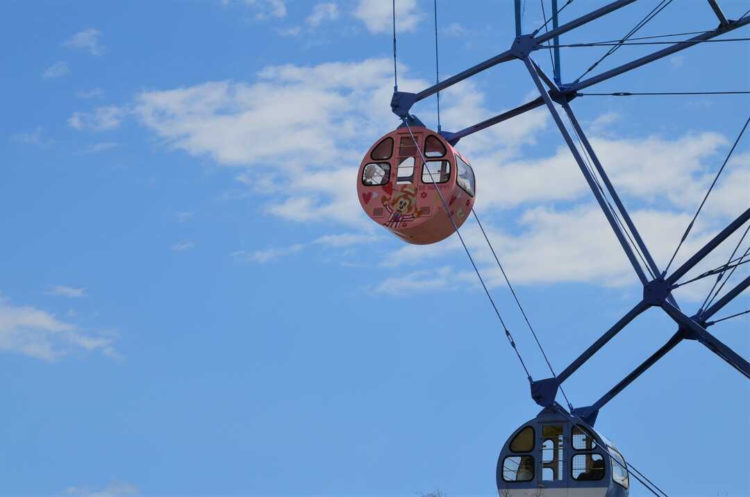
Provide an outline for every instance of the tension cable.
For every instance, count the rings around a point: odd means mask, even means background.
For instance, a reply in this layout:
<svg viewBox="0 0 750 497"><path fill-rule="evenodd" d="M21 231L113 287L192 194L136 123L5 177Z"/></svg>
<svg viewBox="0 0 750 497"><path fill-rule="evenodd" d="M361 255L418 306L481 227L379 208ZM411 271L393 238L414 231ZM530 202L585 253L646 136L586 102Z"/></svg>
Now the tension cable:
<svg viewBox="0 0 750 497"><path fill-rule="evenodd" d="M708 197L713 189L736 147L750 122L750 118L749 116L728 153L721 167L718 171L714 179L691 221L688 225L681 239L664 271L662 276L666 275L678 252L686 239L694 224L697 217L701 211Z"/></svg>
<svg viewBox="0 0 750 497"><path fill-rule="evenodd" d="M395 1L397 0L392 0L392 19L393 41L393 55L394 77L394 92L398 92L397 66L397 49L396 26L396 12Z"/></svg>
<svg viewBox="0 0 750 497"><path fill-rule="evenodd" d="M439 84L439 62L438 39L438 30L437 7L437 0L434 0L433 4L434 10L434 25L435 47L435 81L436 85ZM437 114L438 132L442 131L441 125L440 108L440 90L436 94L437 110Z"/></svg>
<svg viewBox="0 0 750 497"><path fill-rule="evenodd" d="M532 383L533 379L519 351L511 333L507 327L493 298L473 258L463 237L450 212L450 208L438 186L428 166L427 169L432 182L453 227L486 294L509 342L520 362L529 382ZM426 159L413 133L406 117L403 117L402 120L419 154L423 164L427 163Z"/></svg>
<svg viewBox="0 0 750 497"><path fill-rule="evenodd" d="M699 95L739 95L750 94L750 91L697 91L675 92L636 92L622 91L620 92L603 93L591 92L584 92L576 93L577 96L614 96L618 97L635 96L683 96L688 95L692 96Z"/></svg>

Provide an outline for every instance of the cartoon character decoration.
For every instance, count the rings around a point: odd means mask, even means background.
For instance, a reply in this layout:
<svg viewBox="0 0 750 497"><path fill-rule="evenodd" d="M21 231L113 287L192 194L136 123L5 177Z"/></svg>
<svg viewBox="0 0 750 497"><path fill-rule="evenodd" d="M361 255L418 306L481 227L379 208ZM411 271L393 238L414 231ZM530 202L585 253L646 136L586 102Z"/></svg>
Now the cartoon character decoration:
<svg viewBox="0 0 750 497"><path fill-rule="evenodd" d="M381 197L381 201L389 216L388 220L384 224L385 226L395 228L408 226L408 223L416 219L422 215L422 211L417 208L417 188L412 185L405 185L399 190L394 191L393 195L389 197L385 196Z"/></svg>

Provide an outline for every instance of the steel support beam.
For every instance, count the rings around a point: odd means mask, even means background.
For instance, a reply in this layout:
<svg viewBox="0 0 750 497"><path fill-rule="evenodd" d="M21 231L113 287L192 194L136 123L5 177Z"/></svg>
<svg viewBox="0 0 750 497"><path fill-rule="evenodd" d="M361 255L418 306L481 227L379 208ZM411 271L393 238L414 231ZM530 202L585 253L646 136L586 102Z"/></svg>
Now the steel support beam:
<svg viewBox="0 0 750 497"><path fill-rule="evenodd" d="M740 19L736 21L731 21L726 25L705 33L675 44L646 56L642 57L598 75L571 85L565 89L571 91L577 91L596 84L649 63L685 49L694 45L741 27L750 23L750 15L746 18Z"/></svg>
<svg viewBox="0 0 750 497"><path fill-rule="evenodd" d="M733 221L711 240L700 249L680 267L674 271L671 275L666 278L666 282L670 284L674 284L691 269L707 256L714 249L746 222L750 219L750 207L737 218Z"/></svg>
<svg viewBox="0 0 750 497"><path fill-rule="evenodd" d="M577 163L599 204L624 251L639 278L644 286L648 280L632 248L629 244L622 230L618 224L595 180L586 165L555 107L551 98L544 88L539 76L536 71L534 65L529 58L525 58L524 62L540 94L544 100L552 116Z"/></svg>
<svg viewBox="0 0 750 497"><path fill-rule="evenodd" d="M553 50L554 69L553 76L555 82L558 87L561 86L561 66L559 40L559 34L552 39L555 46ZM552 0L552 14L553 32L559 32L558 0Z"/></svg>
<svg viewBox="0 0 750 497"><path fill-rule="evenodd" d="M635 318L649 308L649 305L642 300L626 314L598 339L565 369L557 377L558 383L562 383L569 377L579 368L600 349L607 343Z"/></svg>
<svg viewBox="0 0 750 497"><path fill-rule="evenodd" d="M576 132L580 137L584 147L590 156L597 171L602 179L625 223L632 234L635 241L654 275L658 276L660 272L656 264L621 200L591 145L587 137L583 131L570 106L567 102L563 102L562 106L573 125Z"/></svg>
<svg viewBox="0 0 750 497"><path fill-rule="evenodd" d="M704 322L710 318L750 286L750 275L741 282L725 294L722 298L717 301L707 309L700 313L697 320Z"/></svg>
<svg viewBox="0 0 750 497"><path fill-rule="evenodd" d="M557 28L536 37L537 43L543 43L590 22L628 5L636 1L637 0L617 0L585 15L571 21Z"/></svg>
<svg viewBox="0 0 750 497"><path fill-rule="evenodd" d="M694 338L705 346L745 376L750 379L750 364L741 356L735 352L728 346L715 337L693 319L685 315L678 309L665 301L660 307L681 326L683 335L689 338Z"/></svg>
<svg viewBox="0 0 750 497"><path fill-rule="evenodd" d="M719 21L721 26L726 26L729 22L722 10L716 1L717 0L708 0L708 2L717 17Z"/></svg>
<svg viewBox="0 0 750 497"><path fill-rule="evenodd" d="M666 343L610 390L592 405L591 409L598 411L611 400L634 381L642 374L657 362L669 352L678 344L683 340L681 333L677 332Z"/></svg>

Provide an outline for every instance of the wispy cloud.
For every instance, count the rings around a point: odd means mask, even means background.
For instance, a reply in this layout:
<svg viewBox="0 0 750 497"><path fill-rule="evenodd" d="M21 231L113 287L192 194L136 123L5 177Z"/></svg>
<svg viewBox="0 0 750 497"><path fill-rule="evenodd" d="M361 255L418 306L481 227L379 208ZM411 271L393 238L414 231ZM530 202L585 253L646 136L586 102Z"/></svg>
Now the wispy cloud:
<svg viewBox="0 0 750 497"><path fill-rule="evenodd" d="M195 242L191 241L182 241L172 245L170 248L173 251L181 252L183 251L187 251L192 249L196 246Z"/></svg>
<svg viewBox="0 0 750 497"><path fill-rule="evenodd" d="M100 489L94 489L87 487L70 487L65 490L65 495L76 497L117 497L136 496L140 495L140 491L138 487L128 483L114 482L109 484L105 487Z"/></svg>
<svg viewBox="0 0 750 497"><path fill-rule="evenodd" d="M85 150L85 153L97 153L102 152L116 148L120 145L115 142L100 142L89 145Z"/></svg>
<svg viewBox="0 0 750 497"><path fill-rule="evenodd" d="M391 2L380 0L360 0L354 11L354 16L364 23L368 31L372 33L389 33L392 29L392 6ZM414 31L422 17L422 15L418 8L416 0L400 0L396 2L397 32L404 32Z"/></svg>
<svg viewBox="0 0 750 497"><path fill-rule="evenodd" d="M111 334L88 332L82 330L77 326L71 323L62 321L46 311L29 306L17 306L0 297L0 350L8 351L47 361L53 361L76 351L91 352L98 351L105 355L117 357L114 347L114 338Z"/></svg>
<svg viewBox="0 0 750 497"><path fill-rule="evenodd" d="M105 106L96 108L93 112L74 112L68 120L68 124L72 127L78 130L83 130L102 131L117 128L120 124L125 113L123 108L115 106Z"/></svg>
<svg viewBox="0 0 750 497"><path fill-rule="evenodd" d="M273 261L279 258L300 252L306 246L303 244L296 244L286 247L273 248L251 252L245 251L237 251L232 253L231 255L236 261L243 262L253 262L263 264Z"/></svg>
<svg viewBox="0 0 750 497"><path fill-rule="evenodd" d="M105 50L100 41L102 34L98 29L90 28L76 33L62 44L69 48L85 50L92 55L98 56L103 54Z"/></svg>
<svg viewBox="0 0 750 497"><path fill-rule="evenodd" d="M278 19L283 18L287 15L287 8L284 0L221 0L224 5L236 3L244 5L254 10L256 20L264 20L274 18Z"/></svg>
<svg viewBox="0 0 750 497"><path fill-rule="evenodd" d="M19 133L11 135L11 140L17 143L42 147L48 146L55 142L51 139L44 138L44 133L42 127L38 126L33 132Z"/></svg>
<svg viewBox="0 0 750 497"><path fill-rule="evenodd" d="M64 77L70 75L71 71L67 62L63 61L57 61L45 69L43 73L42 72L42 77L46 79L54 79Z"/></svg>
<svg viewBox="0 0 750 497"><path fill-rule="evenodd" d="M93 89L78 91L75 96L82 99L87 99L100 98L104 95L104 91L100 88L91 88Z"/></svg>
<svg viewBox="0 0 750 497"><path fill-rule="evenodd" d="M339 16L339 11L336 3L326 2L315 4L310 15L306 19L307 24L312 27L316 27L323 23L323 22L336 20Z"/></svg>
<svg viewBox="0 0 750 497"><path fill-rule="evenodd" d="M46 293L50 295L65 297L70 298L81 298L86 296L85 288L78 288L61 285L56 285L49 288L49 289Z"/></svg>

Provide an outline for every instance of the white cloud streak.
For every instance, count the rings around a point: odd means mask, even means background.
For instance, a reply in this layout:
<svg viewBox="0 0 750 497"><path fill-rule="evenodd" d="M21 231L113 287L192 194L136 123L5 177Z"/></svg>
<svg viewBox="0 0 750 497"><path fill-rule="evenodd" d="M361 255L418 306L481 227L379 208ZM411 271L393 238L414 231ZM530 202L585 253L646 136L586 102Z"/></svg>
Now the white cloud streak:
<svg viewBox="0 0 750 497"><path fill-rule="evenodd" d="M102 34L98 29L90 28L76 33L70 38L63 43L63 45L69 48L78 49L86 51L92 55L98 56L103 54L105 50L100 40Z"/></svg>
<svg viewBox="0 0 750 497"><path fill-rule="evenodd" d="M96 108L93 112L74 112L68 120L68 124L75 129L80 131L84 130L97 131L102 131L111 130L119 127L126 112L123 108L115 106L104 106Z"/></svg>
<svg viewBox="0 0 750 497"><path fill-rule="evenodd" d="M0 296L0 350L8 351L47 361L54 361L76 351L90 352L97 351L109 356L116 357L116 353L114 349L114 338L108 335L85 332L79 329L76 325L62 321L45 311L29 306L14 306Z"/></svg>
<svg viewBox="0 0 750 497"><path fill-rule="evenodd" d="M356 18L363 22L368 31L373 34L388 33L392 32L392 6L391 2L380 0L360 0L353 13ZM397 32L410 32L415 30L422 17L421 13L418 9L417 0L398 0L396 3L396 24Z"/></svg>
<svg viewBox="0 0 750 497"><path fill-rule="evenodd" d="M48 290L47 294L55 296L59 296L69 298L81 298L86 296L85 288L77 288L61 285L55 285Z"/></svg>
<svg viewBox="0 0 750 497"><path fill-rule="evenodd" d="M42 75L43 79L55 79L64 77L70 75L71 71L69 65L64 61L57 61L45 69Z"/></svg>
<svg viewBox="0 0 750 497"><path fill-rule="evenodd" d="M326 2L315 4L310 15L306 19L305 23L312 27L317 27L325 22L337 20L339 16L339 11L336 3Z"/></svg>
<svg viewBox="0 0 750 497"><path fill-rule="evenodd" d="M109 484L105 487L100 489L93 489L86 487L70 487L65 490L65 495L69 495L75 497L117 497L136 496L140 495L140 491L138 487L128 483L114 482Z"/></svg>

